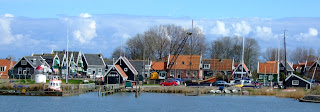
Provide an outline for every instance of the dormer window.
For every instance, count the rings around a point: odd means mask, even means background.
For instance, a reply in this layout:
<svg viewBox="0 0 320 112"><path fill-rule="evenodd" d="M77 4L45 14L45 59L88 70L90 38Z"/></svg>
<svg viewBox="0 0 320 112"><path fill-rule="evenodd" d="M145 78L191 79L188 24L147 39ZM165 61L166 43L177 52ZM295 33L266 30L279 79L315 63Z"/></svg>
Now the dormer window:
<svg viewBox="0 0 320 112"><path fill-rule="evenodd" d="M182 61L182 65L184 65L184 61Z"/></svg>
<svg viewBox="0 0 320 112"><path fill-rule="evenodd" d="M26 60L21 60L21 65L27 65L27 64Z"/></svg>

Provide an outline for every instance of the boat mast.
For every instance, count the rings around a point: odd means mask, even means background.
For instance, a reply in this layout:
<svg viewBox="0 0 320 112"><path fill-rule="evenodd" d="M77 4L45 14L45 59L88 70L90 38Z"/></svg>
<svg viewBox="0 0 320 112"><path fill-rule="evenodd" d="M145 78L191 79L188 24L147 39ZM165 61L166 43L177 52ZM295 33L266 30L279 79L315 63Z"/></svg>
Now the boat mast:
<svg viewBox="0 0 320 112"><path fill-rule="evenodd" d="M68 46L69 42L69 38L68 40L69 37L68 32L69 34L68 25L68 19L67 21L67 58L66 59L67 63L67 67L66 80L66 85L68 82L68 78L69 68L68 55L68 50L69 44Z"/></svg>
<svg viewBox="0 0 320 112"><path fill-rule="evenodd" d="M243 44L242 42L243 46L242 44L242 57L241 62L242 66L241 70L242 68L241 76L241 80L243 78L243 74L244 64L244 37L242 37Z"/></svg>

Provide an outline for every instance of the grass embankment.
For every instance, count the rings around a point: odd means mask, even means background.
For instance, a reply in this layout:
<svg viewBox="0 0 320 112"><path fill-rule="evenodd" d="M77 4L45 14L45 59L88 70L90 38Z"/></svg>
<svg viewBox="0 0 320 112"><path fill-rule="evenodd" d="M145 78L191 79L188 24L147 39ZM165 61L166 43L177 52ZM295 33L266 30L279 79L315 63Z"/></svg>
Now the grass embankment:
<svg viewBox="0 0 320 112"><path fill-rule="evenodd" d="M294 98L296 99L304 97L308 92L307 90L300 88L293 88L291 89L296 89L296 91L289 92L285 92L281 90L283 89L274 89L266 88L262 88L260 89L247 89L247 91L248 91L250 95L255 95L272 96L283 97L290 98Z"/></svg>

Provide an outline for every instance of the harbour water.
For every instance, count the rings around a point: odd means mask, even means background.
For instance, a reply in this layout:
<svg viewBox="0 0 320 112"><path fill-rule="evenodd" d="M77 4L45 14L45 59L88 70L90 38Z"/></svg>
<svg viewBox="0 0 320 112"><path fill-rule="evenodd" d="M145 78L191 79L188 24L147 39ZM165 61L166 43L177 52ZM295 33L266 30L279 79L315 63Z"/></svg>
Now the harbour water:
<svg viewBox="0 0 320 112"><path fill-rule="evenodd" d="M300 102L290 98L280 98L272 96L229 96L213 95L191 96L185 96L181 94L153 93L143 93L136 99L134 93L118 93L107 96L98 97L98 92L92 92L90 93L83 94L76 96L63 97L31 96L0 96L0 108L1 112L8 112L6 111L15 112L19 111L28 112L71 112L75 111L79 112L92 111L99 111L106 112L104 111L117 112L121 111L140 112L197 112L204 111L213 112L217 111L248 112L248 111L257 112L308 112L320 110L320 104Z"/></svg>

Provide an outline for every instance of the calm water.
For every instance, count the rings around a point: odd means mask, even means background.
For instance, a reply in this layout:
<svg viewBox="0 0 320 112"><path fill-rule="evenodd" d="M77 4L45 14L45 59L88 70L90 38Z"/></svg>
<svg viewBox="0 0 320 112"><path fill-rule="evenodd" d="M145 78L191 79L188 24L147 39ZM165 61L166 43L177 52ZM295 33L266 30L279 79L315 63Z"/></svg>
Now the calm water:
<svg viewBox="0 0 320 112"><path fill-rule="evenodd" d="M266 96L223 96L215 95L193 96L186 96L179 94L146 93L142 93L137 99L134 93L119 93L107 96L102 97L98 97L98 93L94 92L77 96L63 97L54 97L22 96L0 96L0 108L1 112L12 111L14 112L19 111L23 112L26 111L30 111L35 112L39 111L43 112L50 111L66 111L70 112L77 111L108 111L117 112L121 111L140 112L155 112L153 111L170 112L186 111L190 112L207 111L211 112L218 111L233 111L272 112L279 112L277 111L286 112L292 111L297 112L309 112L314 111L319 112L320 108L320 104L312 103L305 103L299 102L293 99L287 98L281 98Z"/></svg>

